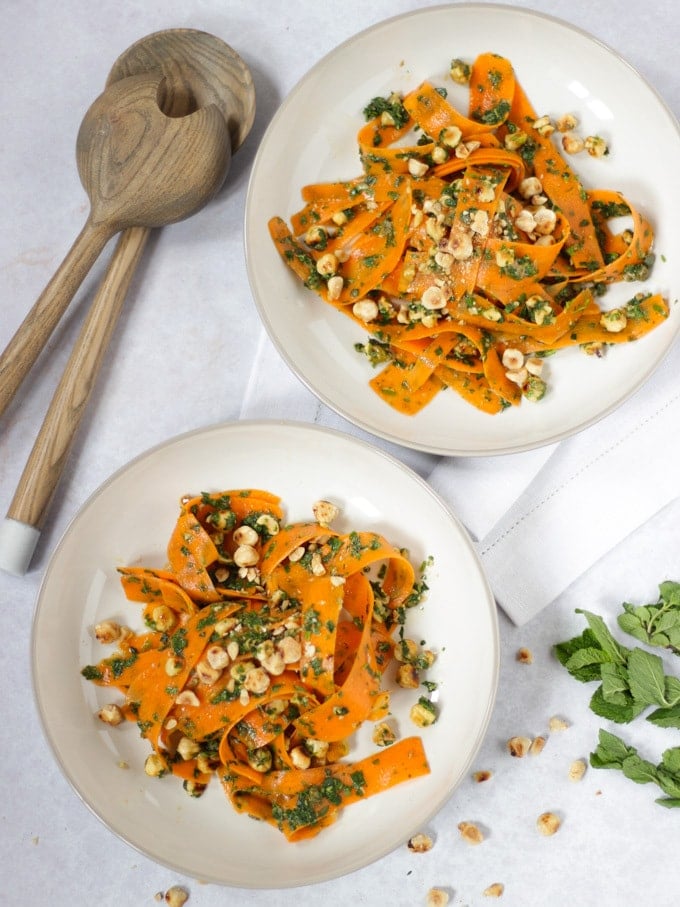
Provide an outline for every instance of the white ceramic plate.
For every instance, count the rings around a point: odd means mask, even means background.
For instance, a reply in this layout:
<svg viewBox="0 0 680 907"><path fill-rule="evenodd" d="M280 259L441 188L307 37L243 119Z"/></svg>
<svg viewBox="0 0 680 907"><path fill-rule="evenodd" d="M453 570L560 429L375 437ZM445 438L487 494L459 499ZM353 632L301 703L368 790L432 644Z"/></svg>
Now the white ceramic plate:
<svg viewBox="0 0 680 907"><path fill-rule="evenodd" d="M660 291L673 303L680 289L679 231L680 181L671 178L680 159L680 134L677 122L651 87L613 51L580 30L547 16L509 6L458 4L422 9L378 24L341 45L310 70L283 103L264 136L253 167L246 206L245 235L249 279L259 312L270 337L293 372L326 404L352 422L378 436L410 447L444 455L480 455L513 452L554 442L586 427L617 407L652 373L680 329L680 307L672 306L669 320L644 340L609 352L600 360L570 349L550 359L550 392L539 405L524 404L492 417L479 412L452 392L443 393L415 418L392 411L367 385L375 371L354 349L354 342L366 340L365 332L304 288L280 260L268 234L267 221L273 214L287 219L302 206L300 190L306 183L355 177L361 173L355 139L366 103L374 96L412 90L426 78L449 88L449 99L466 107L467 99L446 75L453 56L471 60L480 52L492 51L508 57L537 111L555 116L571 111L579 117L581 135L600 134L610 143L610 155L598 160L584 153L572 160L585 186L618 189L650 219L656 231L657 264L647 284L625 284L609 290L607 306L626 302L639 290Z"/></svg>
<svg viewBox="0 0 680 907"><path fill-rule="evenodd" d="M246 421L191 433L150 451L117 473L92 496L66 531L49 564L39 596L33 631L33 672L36 697L45 732L61 768L81 798L110 829L151 858L193 878L240 887L277 888L314 883L355 870L381 857L422 827L445 802L467 770L484 736L495 696L498 666L497 620L495 606L476 555L464 530L433 491L404 465L364 443L333 432L291 423ZM277 830L235 813L216 783L198 801L188 797L175 778L151 779L144 774L143 763L149 749L133 724L109 729L94 714L112 695L80 677L80 667L97 662L105 653L93 639L92 626L108 616L140 629L139 608L124 599L115 568L125 564L165 565L165 548L177 514L181 494L248 486L265 488L282 496L290 520L310 519L313 501L326 497L342 507L336 528L373 530L408 548L416 565L432 554L435 564L428 572L429 594L425 605L409 612L408 630L441 652L428 677L439 684L440 722L422 732L432 774L348 808L337 822L311 841L290 845ZM404 736L415 731L406 714L413 698L405 691L394 699L396 717ZM373 751L369 728L357 735L353 757Z"/></svg>

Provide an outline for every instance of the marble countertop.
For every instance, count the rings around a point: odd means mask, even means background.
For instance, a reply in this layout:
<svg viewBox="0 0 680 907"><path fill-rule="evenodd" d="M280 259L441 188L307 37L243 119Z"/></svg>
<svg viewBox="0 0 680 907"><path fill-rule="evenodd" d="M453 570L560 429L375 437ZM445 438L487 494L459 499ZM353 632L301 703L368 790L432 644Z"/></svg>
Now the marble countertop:
<svg viewBox="0 0 680 907"><path fill-rule="evenodd" d="M82 116L101 89L115 57L140 37L166 27L190 27L217 34L239 52L253 73L258 110L251 135L233 160L227 185L207 208L194 217L153 234L132 284L124 311L70 457L29 573L20 578L0 573L0 625L4 648L0 671L4 803L0 812L0 897L8 906L153 904L155 894L177 884L190 891L189 907L325 904L422 905L431 886L445 889L456 907L489 903L483 892L494 881L505 885L502 904L625 907L641 904L668 907L676 902L680 874L671 841L677 840L679 815L654 804L655 790L633 784L618 773L589 769L579 785L567 781L571 761L589 757L602 722L588 709L589 692L569 677L552 656L552 644L582 631L575 607L586 607L613 619L623 601L653 601L660 580L680 577L677 550L679 506L673 502L576 581L547 610L519 629L500 612L501 664L498 694L489 730L473 767L494 773L484 786L467 777L426 829L436 843L427 854L414 854L404 845L380 861L343 878L295 890L239 890L203 884L154 863L112 834L82 803L61 774L42 734L31 685L31 620L42 576L57 542L82 504L113 472L150 447L188 430L238 418L262 330L250 294L244 261L242 227L248 177L258 143L280 103L312 64L352 34L379 20L429 4L412 0L278 3L271 0L169 0L145 3L74 0L56 6L46 0L7 0L0 35L0 67L4 87L0 147L0 349L4 347L83 226L89 208L75 166L75 138ZM680 89L676 61L680 14L674 0L651 0L645 5L584 0L517 0L516 5L553 15L587 31L622 54L679 115ZM104 255L93 268L31 374L0 422L0 508L8 507L50 399L106 264ZM638 723L625 730L627 739L649 758L680 742L677 732ZM541 755L514 761L505 750L508 737L548 735ZM473 849L460 840L457 823L474 820L487 832L484 844ZM560 832L550 839L536 834L535 817L548 809L562 817ZM561 733L549 733L548 720L558 714L570 725ZM533 664L521 664L515 655L521 646L533 651ZM207 381L220 392L197 392Z"/></svg>

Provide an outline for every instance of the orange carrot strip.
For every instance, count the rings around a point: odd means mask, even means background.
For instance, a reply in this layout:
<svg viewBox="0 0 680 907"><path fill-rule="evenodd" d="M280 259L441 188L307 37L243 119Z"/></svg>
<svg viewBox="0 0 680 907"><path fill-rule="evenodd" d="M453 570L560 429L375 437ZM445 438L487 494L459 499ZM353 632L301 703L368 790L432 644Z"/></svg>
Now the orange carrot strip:
<svg viewBox="0 0 680 907"><path fill-rule="evenodd" d="M430 82L423 82L419 87L404 98L403 103L413 120L418 123L426 134L436 142L440 142L446 137L442 134L448 127L455 127L461 130L463 142L479 133L490 132L496 128L496 124L484 124L478 120L469 118L463 115L446 100Z"/></svg>
<svg viewBox="0 0 680 907"><path fill-rule="evenodd" d="M618 344L640 339L666 320L670 311L666 300L659 294L650 295L633 301L623 308L626 319L625 327L617 332L608 331L601 321L602 316L599 312L594 316L590 313L584 314L569 331L557 339L550 345L550 349L558 349L570 346L596 342Z"/></svg>
<svg viewBox="0 0 680 907"><path fill-rule="evenodd" d="M343 684L317 707L306 712L293 723L306 736L329 742L342 740L350 735L367 719L376 695L380 687L380 675L372 646L371 625L373 595L369 582L363 574L355 573L346 578L346 598L354 600L353 615L362 628L355 652L352 666Z"/></svg>
<svg viewBox="0 0 680 907"><path fill-rule="evenodd" d="M469 100L469 116L484 125L494 128L505 122L510 112L516 89L515 73L511 64L506 58L494 53L483 53L476 58L471 68Z"/></svg>
<svg viewBox="0 0 680 907"><path fill-rule="evenodd" d="M206 568L217 560L218 553L210 536L193 514L187 512L180 515L168 545L168 560L180 586L197 602L204 603L219 601L220 597Z"/></svg>
<svg viewBox="0 0 680 907"><path fill-rule="evenodd" d="M440 366L436 371L436 375L442 382L455 391L464 399L482 411L491 414L495 414L501 411L505 405L501 397L491 389L488 381L484 375L467 374L446 366Z"/></svg>
<svg viewBox="0 0 680 907"><path fill-rule="evenodd" d="M237 606L232 602L205 608L189 617L183 615L184 622L179 624L170 635L147 633L142 636L128 638L121 645L117 654L100 662L94 671L87 669L87 673L96 684L107 686L113 686L125 692L130 711L128 717L139 722L143 734L155 744L163 720L206 645L210 627L219 620L232 614ZM171 680L166 671L167 661L174 657L178 659L179 668Z"/></svg>
<svg viewBox="0 0 680 907"><path fill-rule="evenodd" d="M413 392L404 387L404 372L401 366L390 363L377 375L370 380L369 385L378 395L393 407L403 413L413 415L427 406L442 388L442 384L435 376L431 376L420 388Z"/></svg>
<svg viewBox="0 0 680 907"><path fill-rule="evenodd" d="M329 766L298 771L273 772L264 777L261 784L238 792L246 812L253 803L249 798L254 797L272 804L273 810L257 808L258 817L270 822L278 827L290 841L296 841L316 835L328 822L336 819L339 810L355 802L385 791L398 784L428 774L430 770L420 738L413 737L401 740L380 752L354 763L345 764L339 763ZM322 796L310 798L309 791L319 790ZM299 809L302 799L308 808L304 810ZM332 800L323 795L324 785Z"/></svg>
<svg viewBox="0 0 680 907"><path fill-rule="evenodd" d="M537 120L537 115L521 86L516 84L510 119L517 127L528 135L534 146L532 162L534 174L541 182L544 193L566 218L570 226L571 236L566 251L574 268L590 273L603 266L603 260L593 223L586 193L578 177L560 153L550 137L542 134L534 125Z"/></svg>
<svg viewBox="0 0 680 907"><path fill-rule="evenodd" d="M525 176L526 170L524 162L520 156L514 152L502 148L492 147L481 147L472 151L464 158L453 157L446 162L435 167L433 173L439 177L450 176L465 170L469 167L474 167L478 168L488 166L499 169L508 169L509 173L507 183L508 190L513 191Z"/></svg>
<svg viewBox="0 0 680 907"><path fill-rule="evenodd" d="M396 266L402 255L408 234L411 215L411 191L407 183L392 207L378 219L370 232L359 237L348 247L348 259L340 264L338 272L343 279L343 286L339 299L339 303L353 303L364 296L378 285Z"/></svg>
<svg viewBox="0 0 680 907"><path fill-rule="evenodd" d="M273 571L271 586L282 590L288 598L299 600L302 626L302 656L300 662L300 676L309 689L323 697L332 695L335 689L334 674L334 659L336 632L345 592L343 585L334 585L328 572L318 577L305 565L298 562L280 567Z"/></svg>
<svg viewBox="0 0 680 907"><path fill-rule="evenodd" d="M310 541L329 535L328 531L315 522L300 522L288 527L283 527L267 544L264 549L260 567L262 575L267 577L272 591L278 588L278 584L272 582L271 577L275 567L291 554L294 550Z"/></svg>
<svg viewBox="0 0 680 907"><path fill-rule="evenodd" d="M488 351L484 360L484 374L492 391L494 391L502 399L513 405L517 405L520 403L522 394L521 389L517 384L509 380L506 376L506 369L502 364L498 351L494 348L490 348Z"/></svg>
<svg viewBox="0 0 680 907"><path fill-rule="evenodd" d="M152 605L163 604L175 611L190 614L195 613L197 607L187 592L178 585L174 574L168 571L162 571L139 567L128 567L118 569L121 576L121 584L128 599L132 601L148 603Z"/></svg>

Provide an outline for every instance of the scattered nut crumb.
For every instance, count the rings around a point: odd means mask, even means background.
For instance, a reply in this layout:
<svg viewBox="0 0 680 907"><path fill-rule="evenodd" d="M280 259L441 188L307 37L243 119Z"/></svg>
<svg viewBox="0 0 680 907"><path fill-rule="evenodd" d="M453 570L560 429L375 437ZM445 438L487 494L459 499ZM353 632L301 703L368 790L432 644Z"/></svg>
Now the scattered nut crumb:
<svg viewBox="0 0 680 907"><path fill-rule="evenodd" d="M372 738L374 744L383 747L389 746L395 742L396 742L397 736L394 730L387 721L383 721L376 724L373 729Z"/></svg>
<svg viewBox="0 0 680 907"><path fill-rule="evenodd" d="M587 152L594 157L601 157L606 156L609 152L608 146L605 140L599 136L587 136L584 141L584 145Z"/></svg>
<svg viewBox="0 0 680 907"><path fill-rule="evenodd" d="M560 827L561 821L558 816L551 812L545 812L539 816L536 822L537 827L541 834L548 836L554 835Z"/></svg>
<svg viewBox="0 0 680 907"><path fill-rule="evenodd" d="M531 741L528 737L520 736L511 737L507 742L506 747L511 756L521 758L525 756L529 750L531 745Z"/></svg>
<svg viewBox="0 0 680 907"><path fill-rule="evenodd" d="M541 736L537 736L532 742L530 746L529 751L531 755L537 755L541 753L544 748L546 743L546 739Z"/></svg>
<svg viewBox="0 0 680 907"><path fill-rule="evenodd" d="M319 524L324 527L328 527L339 514L339 508L334 504L325 500L320 500L315 502L312 508L314 516Z"/></svg>
<svg viewBox="0 0 680 907"><path fill-rule="evenodd" d="M120 707L116 703L111 703L104 706L97 712L97 716L102 722L111 726L119 726L124 720L124 716Z"/></svg>
<svg viewBox="0 0 680 907"><path fill-rule="evenodd" d="M423 853L432 849L434 841L429 835L422 833L418 833L409 839L407 843L408 848L414 852L419 853Z"/></svg>
<svg viewBox="0 0 680 907"><path fill-rule="evenodd" d="M482 783L492 778L492 772L488 770L481 770L474 772L473 777L474 781L478 783Z"/></svg>
<svg viewBox="0 0 680 907"><path fill-rule="evenodd" d="M38 845L39 843L39 836L35 836L32 838L32 842L34 845Z"/></svg>
<svg viewBox="0 0 680 907"><path fill-rule="evenodd" d="M531 664L533 661L533 655L531 651L527 648L522 647L518 650L516 658L519 663L526 664Z"/></svg>
<svg viewBox="0 0 680 907"><path fill-rule="evenodd" d="M130 768L128 767L130 767L128 762L124 760L120 760L117 764L117 766L121 769L125 770Z"/></svg>
<svg viewBox="0 0 680 907"><path fill-rule="evenodd" d="M498 898L502 896L504 891L504 884L496 882L489 886L483 891L483 895L487 897L493 897Z"/></svg>
<svg viewBox="0 0 680 907"><path fill-rule="evenodd" d="M458 828L462 837L470 844L475 845L482 843L484 839L484 835L476 824L464 821L458 824Z"/></svg>
<svg viewBox="0 0 680 907"><path fill-rule="evenodd" d="M564 133L572 131L578 126L578 120L573 114L567 113L557 119L555 126L560 133Z"/></svg>
<svg viewBox="0 0 680 907"><path fill-rule="evenodd" d="M445 890L437 888L433 888L428 891L426 899L426 907L445 907L449 901L449 895Z"/></svg>
<svg viewBox="0 0 680 907"><path fill-rule="evenodd" d="M570 131L562 135L562 147L567 154L577 154L583 151L585 147L584 140L579 136L573 132Z"/></svg>
<svg viewBox="0 0 680 907"><path fill-rule="evenodd" d="M186 903L189 898L189 894L187 890L180 886L173 886L165 892L164 898L167 904L171 907L181 907Z"/></svg>
<svg viewBox="0 0 680 907"><path fill-rule="evenodd" d="M549 729L552 731L559 731L566 730L570 726L568 722L558 716L554 716L550 718L549 725Z"/></svg>
<svg viewBox="0 0 680 907"><path fill-rule="evenodd" d="M582 759L577 759L570 764L568 775L570 780L576 782L582 779L586 771L586 762Z"/></svg>

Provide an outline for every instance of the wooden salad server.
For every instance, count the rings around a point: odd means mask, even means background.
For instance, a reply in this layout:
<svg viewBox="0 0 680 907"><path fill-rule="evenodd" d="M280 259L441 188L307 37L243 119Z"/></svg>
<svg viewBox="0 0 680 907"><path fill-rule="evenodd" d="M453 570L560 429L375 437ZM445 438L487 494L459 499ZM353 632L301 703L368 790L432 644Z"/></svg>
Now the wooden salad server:
<svg viewBox="0 0 680 907"><path fill-rule="evenodd" d="M117 232L122 232L41 428L0 531L0 568L21 576L28 568L46 515L150 229L186 218L208 203L224 182L232 156L248 135L254 121L255 97L251 74L239 56L219 38L192 29L175 29L155 33L134 44L114 63L105 90L85 115L77 140L77 166L92 206L86 225L58 271L16 333L0 360L0 414L11 399L103 246Z"/></svg>

